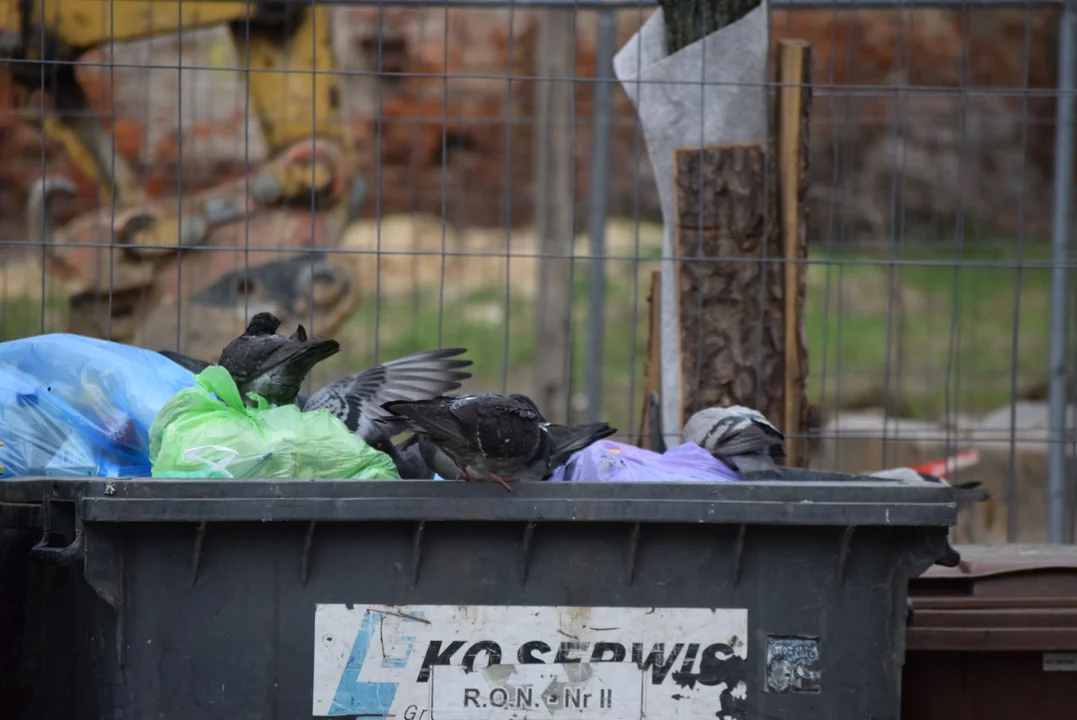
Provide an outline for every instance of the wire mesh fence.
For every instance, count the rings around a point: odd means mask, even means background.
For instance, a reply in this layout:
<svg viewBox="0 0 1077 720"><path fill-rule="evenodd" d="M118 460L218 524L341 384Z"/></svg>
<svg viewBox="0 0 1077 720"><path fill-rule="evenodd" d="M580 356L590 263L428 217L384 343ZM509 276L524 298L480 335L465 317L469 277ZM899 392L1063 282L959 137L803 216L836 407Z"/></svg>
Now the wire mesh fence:
<svg viewBox="0 0 1077 720"><path fill-rule="evenodd" d="M0 5L4 58L0 63L0 339L69 331L212 359L260 308L340 340L342 352L314 369L313 388L378 361L438 346L467 346L476 365L468 389L531 393L552 421L607 419L625 440L640 436L649 347L655 344L649 298L663 252L662 205L639 114L613 71L613 59L655 10L648 2L225 2L218 0L5 0ZM770 40L801 38L813 48L805 297L809 465L858 472L978 451L979 463L956 473L985 482L995 495L964 525L967 540L1044 540L1052 511L1072 527L1072 459L1076 448L1074 293L1063 284L1074 267L1067 212L1072 201L1073 13L1060 2L786 2L767 9ZM68 178L75 188L36 206L33 189L40 178ZM678 82L702 85L702 70Z"/></svg>

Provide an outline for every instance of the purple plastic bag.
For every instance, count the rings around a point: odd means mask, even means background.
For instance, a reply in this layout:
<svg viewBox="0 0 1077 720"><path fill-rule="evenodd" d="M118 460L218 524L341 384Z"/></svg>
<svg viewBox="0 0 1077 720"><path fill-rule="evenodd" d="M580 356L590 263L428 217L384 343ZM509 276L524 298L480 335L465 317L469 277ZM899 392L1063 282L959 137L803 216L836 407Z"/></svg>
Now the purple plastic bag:
<svg viewBox="0 0 1077 720"><path fill-rule="evenodd" d="M683 482L687 481L710 482L740 481L740 477L722 462L694 443L688 442L669 449L663 454L608 440L601 440L573 455L565 465L555 470L549 481L554 482L573 481L628 482Z"/></svg>

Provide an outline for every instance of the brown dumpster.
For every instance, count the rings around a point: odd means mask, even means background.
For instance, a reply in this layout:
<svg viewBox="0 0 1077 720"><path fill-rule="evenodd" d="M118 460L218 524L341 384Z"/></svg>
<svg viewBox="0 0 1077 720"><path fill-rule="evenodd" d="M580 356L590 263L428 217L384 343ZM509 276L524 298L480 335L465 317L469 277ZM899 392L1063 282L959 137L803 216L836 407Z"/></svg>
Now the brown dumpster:
<svg viewBox="0 0 1077 720"><path fill-rule="evenodd" d="M1073 720L1077 715L1074 699L1077 694L1077 547L1007 545L995 547L959 546L962 561L957 568L934 567L909 583L913 614L907 630L906 656L902 682L902 720L1010 720L1015 717L1031 720Z"/></svg>

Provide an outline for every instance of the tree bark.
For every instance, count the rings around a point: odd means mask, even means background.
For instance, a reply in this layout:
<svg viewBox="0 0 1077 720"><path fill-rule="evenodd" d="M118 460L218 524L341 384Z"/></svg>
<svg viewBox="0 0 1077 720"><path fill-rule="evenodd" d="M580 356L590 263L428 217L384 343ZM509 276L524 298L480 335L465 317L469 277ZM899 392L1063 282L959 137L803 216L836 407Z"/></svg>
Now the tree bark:
<svg viewBox="0 0 1077 720"><path fill-rule="evenodd" d="M695 412L709 406L743 405L757 409L776 424L782 422L784 397L782 245L774 192L767 192L767 156L761 143L677 149L675 160L675 179L677 191L676 238L683 410L682 423Z"/></svg>
<svg viewBox="0 0 1077 720"><path fill-rule="evenodd" d="M658 0L658 4L661 8L666 29L667 54L672 54L718 31L742 18L761 4L760 0Z"/></svg>

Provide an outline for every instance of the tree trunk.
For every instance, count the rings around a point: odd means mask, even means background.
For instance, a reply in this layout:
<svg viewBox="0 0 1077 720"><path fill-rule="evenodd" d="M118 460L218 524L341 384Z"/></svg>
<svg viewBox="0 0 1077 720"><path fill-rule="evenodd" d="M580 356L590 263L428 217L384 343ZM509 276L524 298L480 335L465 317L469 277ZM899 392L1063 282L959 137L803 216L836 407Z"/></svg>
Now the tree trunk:
<svg viewBox="0 0 1077 720"><path fill-rule="evenodd" d="M710 35L742 18L761 4L760 0L657 0L663 12L663 18L667 32L667 54L672 54Z"/></svg>
<svg viewBox="0 0 1077 720"><path fill-rule="evenodd" d="M766 192L767 156L761 143L677 149L675 161L675 179L677 191L676 240L683 411L682 423L695 412L709 406L743 405L757 409L777 425L783 416L784 361L783 286L782 245L774 192Z"/></svg>

